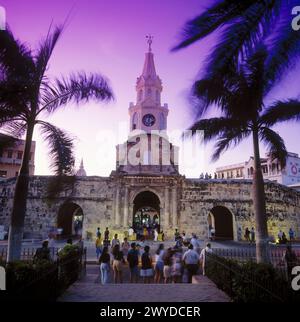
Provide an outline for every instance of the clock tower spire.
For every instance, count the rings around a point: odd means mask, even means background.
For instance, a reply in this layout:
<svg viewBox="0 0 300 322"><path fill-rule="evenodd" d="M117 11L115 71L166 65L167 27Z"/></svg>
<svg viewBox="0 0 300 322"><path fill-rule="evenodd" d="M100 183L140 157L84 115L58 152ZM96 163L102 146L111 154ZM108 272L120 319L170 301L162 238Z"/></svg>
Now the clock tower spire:
<svg viewBox="0 0 300 322"><path fill-rule="evenodd" d="M145 58L142 73L137 79L136 86L136 103L130 103L129 111L130 119L130 131L137 130L142 130L149 133L153 130L166 130L167 128L168 104L161 105L162 82L156 72L154 60L154 55L152 51L153 35L147 35L146 37L148 45L148 52L145 53Z"/></svg>
<svg viewBox="0 0 300 322"><path fill-rule="evenodd" d="M148 50L145 54L145 59L141 75L137 78L136 85L136 103L130 103L129 109L130 123L130 131L127 142L117 145L116 150L116 169L118 173L129 174L178 174L178 147L170 143L166 132L167 128L168 104L161 105L162 82L156 72L154 60L154 55L152 51L153 36L147 35L146 37L148 46Z"/></svg>

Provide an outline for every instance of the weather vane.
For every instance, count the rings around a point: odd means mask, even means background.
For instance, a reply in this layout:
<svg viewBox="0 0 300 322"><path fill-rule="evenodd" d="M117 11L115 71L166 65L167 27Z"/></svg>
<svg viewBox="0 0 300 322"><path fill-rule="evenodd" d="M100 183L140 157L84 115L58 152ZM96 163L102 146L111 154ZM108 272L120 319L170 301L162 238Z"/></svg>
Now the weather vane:
<svg viewBox="0 0 300 322"><path fill-rule="evenodd" d="M153 37L150 33L149 35L146 35L147 42L149 46L149 52L151 52L152 51L151 46L153 41Z"/></svg>

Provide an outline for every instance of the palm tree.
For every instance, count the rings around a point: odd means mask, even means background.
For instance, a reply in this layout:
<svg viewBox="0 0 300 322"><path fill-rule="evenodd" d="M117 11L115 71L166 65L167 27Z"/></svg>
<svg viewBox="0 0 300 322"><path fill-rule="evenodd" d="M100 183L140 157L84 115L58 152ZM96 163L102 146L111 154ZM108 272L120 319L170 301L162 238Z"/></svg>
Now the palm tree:
<svg viewBox="0 0 300 322"><path fill-rule="evenodd" d="M0 128L1 128L17 137L27 134L21 167L16 181L9 233L8 261L20 259L25 214L29 180L29 162L33 133L36 126L41 127L41 134L49 144L50 149L51 165L56 175L61 176L72 174L74 159L72 150L73 146L73 141L63 130L42 119L42 115L49 115L70 102L80 103L93 99L97 101L110 101L114 96L105 78L99 74L93 74L87 75L83 72L76 74L72 74L66 78L52 80L47 75L47 70L52 53L62 33L62 27L50 28L47 36L40 44L38 49L34 52L14 38L13 34L8 30L0 32Z"/></svg>
<svg viewBox="0 0 300 322"><path fill-rule="evenodd" d="M175 51L187 47L211 34L217 35L221 31L220 40L214 48L207 62L205 70L205 79L209 75L212 77L222 77L227 69L227 64L238 66L245 56L250 55L260 41L268 36L268 47L270 54L266 63L267 69L270 73L269 78L274 80L280 77L284 70L292 65L300 55L300 33L292 29L291 24L293 16L291 14L292 8L299 5L299 0L264 0L260 1L246 0L241 1L231 0L216 0L208 9L188 22L184 26L180 43L171 50Z"/></svg>
<svg viewBox="0 0 300 322"><path fill-rule="evenodd" d="M266 211L264 183L261 167L259 144L260 140L267 145L271 157L280 161L282 168L284 167L287 153L283 140L278 133L269 128L279 122L291 120L300 119L300 104L297 100L277 101L268 108L264 107L264 100L270 89L265 70L265 65L268 55L266 47L260 45L253 54L241 64L238 71L233 66L225 81L216 83L210 79L204 79L195 83L194 92L203 100L203 106L199 114L199 120L192 125L190 129L193 136L199 130L204 130L204 138L206 142L213 139L217 139L212 160L217 160L223 152L233 145L237 145L244 139L252 135L253 142L254 162L253 185L252 189L256 227L256 250L258 262L268 262L268 237ZM206 112L207 108L213 104L217 105L221 111L220 117L208 119L201 119L201 115Z"/></svg>

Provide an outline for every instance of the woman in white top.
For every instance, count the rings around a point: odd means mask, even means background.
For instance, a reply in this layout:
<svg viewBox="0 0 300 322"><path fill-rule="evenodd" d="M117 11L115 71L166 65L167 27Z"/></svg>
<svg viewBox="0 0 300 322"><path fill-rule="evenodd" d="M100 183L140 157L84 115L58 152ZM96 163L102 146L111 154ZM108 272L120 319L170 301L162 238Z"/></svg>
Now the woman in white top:
<svg viewBox="0 0 300 322"><path fill-rule="evenodd" d="M156 252L155 257L155 263L156 261L155 268L155 273L154 282L156 283L160 283L163 279L163 273L164 263L163 259L164 253L164 245L162 244L160 244Z"/></svg>

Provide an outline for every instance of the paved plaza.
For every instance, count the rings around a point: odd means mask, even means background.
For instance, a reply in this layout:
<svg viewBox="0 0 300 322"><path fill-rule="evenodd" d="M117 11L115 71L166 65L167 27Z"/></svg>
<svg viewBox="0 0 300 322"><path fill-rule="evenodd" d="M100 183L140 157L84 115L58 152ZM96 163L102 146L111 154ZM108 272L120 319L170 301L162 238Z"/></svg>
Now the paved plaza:
<svg viewBox="0 0 300 322"><path fill-rule="evenodd" d="M217 288L214 283L204 276L198 276L193 278L193 284L143 284L141 282L137 284L132 284L128 283L129 271L125 268L124 280L124 284L113 284L101 285L99 282L99 265L87 265L87 275L82 279L73 284L58 300L62 302L230 302L229 297L222 291Z"/></svg>

